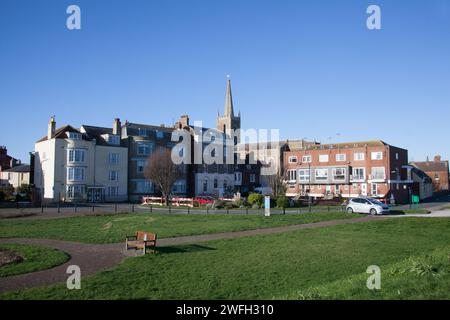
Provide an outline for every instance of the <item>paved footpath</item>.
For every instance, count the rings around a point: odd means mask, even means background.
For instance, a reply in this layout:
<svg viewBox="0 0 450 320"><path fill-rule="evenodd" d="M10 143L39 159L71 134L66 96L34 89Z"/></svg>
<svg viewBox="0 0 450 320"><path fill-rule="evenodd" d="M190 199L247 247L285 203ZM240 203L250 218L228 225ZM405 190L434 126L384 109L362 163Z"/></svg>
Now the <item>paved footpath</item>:
<svg viewBox="0 0 450 320"><path fill-rule="evenodd" d="M31 239L17 238L15 239L0 239L0 243L12 243L38 245L54 248L66 252L70 257L69 261L59 266L49 269L36 272L13 276L0 278L0 293L15 290L20 290L51 285L56 283L65 282L69 276L66 272L68 265L79 265L82 277L86 276L110 269L122 262L126 257L139 255L139 251L130 250L125 252L125 243L103 244L88 244L58 240L40 239ZM365 216L361 218L335 220L304 224L234 232L229 232L168 238L158 240L158 247L188 244L206 241L244 237L259 235L264 235L275 234L298 230L306 229L319 228L329 226L388 219L390 218L385 216L381 217Z"/></svg>

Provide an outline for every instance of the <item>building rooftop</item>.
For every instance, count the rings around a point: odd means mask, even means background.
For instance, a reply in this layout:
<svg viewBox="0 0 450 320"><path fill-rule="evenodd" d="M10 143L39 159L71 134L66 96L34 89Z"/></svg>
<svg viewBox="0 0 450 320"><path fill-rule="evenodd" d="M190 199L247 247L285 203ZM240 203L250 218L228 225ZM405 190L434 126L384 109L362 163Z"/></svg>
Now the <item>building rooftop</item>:
<svg viewBox="0 0 450 320"><path fill-rule="evenodd" d="M30 165L25 164L21 164L5 170L2 171L5 172L15 172L24 173L32 171Z"/></svg>

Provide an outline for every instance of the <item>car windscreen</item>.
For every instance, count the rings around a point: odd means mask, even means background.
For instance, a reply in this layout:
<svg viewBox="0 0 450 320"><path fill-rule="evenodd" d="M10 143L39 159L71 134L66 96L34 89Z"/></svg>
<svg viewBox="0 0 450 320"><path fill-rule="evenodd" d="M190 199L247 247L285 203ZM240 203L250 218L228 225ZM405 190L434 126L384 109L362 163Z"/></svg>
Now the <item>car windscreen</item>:
<svg viewBox="0 0 450 320"><path fill-rule="evenodd" d="M368 202L369 200L372 204L379 205L383 205L383 203L377 200L373 199L368 199Z"/></svg>

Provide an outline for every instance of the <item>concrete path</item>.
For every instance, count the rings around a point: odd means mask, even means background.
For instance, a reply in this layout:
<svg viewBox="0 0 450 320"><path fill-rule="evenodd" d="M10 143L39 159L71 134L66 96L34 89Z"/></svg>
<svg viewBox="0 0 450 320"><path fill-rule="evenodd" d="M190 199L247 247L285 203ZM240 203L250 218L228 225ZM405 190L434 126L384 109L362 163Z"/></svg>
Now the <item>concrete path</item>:
<svg viewBox="0 0 450 320"><path fill-rule="evenodd" d="M418 217L433 218L437 218L450 217L450 210L441 210L439 211L434 211L429 214L412 214L398 215L394 215L390 217Z"/></svg>
<svg viewBox="0 0 450 320"><path fill-rule="evenodd" d="M14 243L36 245L44 246L54 248L65 252L70 255L70 259L64 264L50 269L21 275L0 278L0 293L15 290L20 290L51 285L56 283L65 282L69 276L66 272L68 265L79 265L82 277L90 275L106 270L110 269L119 264L125 257L139 255L139 251L131 250L125 251L124 243L104 244L88 244L58 240L38 239L18 239L0 239L0 243ZM279 227L242 231L168 238L158 240L158 247L170 246L188 244L214 240L273 234L305 229L319 228L329 226L388 219L390 217L382 216L365 216L360 218L344 219L296 225L283 226Z"/></svg>

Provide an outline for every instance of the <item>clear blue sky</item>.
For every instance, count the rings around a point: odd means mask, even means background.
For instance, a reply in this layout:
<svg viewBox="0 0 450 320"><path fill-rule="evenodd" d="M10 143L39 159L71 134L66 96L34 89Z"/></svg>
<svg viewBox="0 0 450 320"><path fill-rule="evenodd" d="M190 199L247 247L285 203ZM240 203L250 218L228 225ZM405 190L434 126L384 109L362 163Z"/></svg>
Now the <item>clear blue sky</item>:
<svg viewBox="0 0 450 320"><path fill-rule="evenodd" d="M449 159L450 77L450 0L380 1L346 1L178 0L113 1L109 0L0 0L0 108L1 112L0 145L6 145L12 155L28 161L28 151L33 150L35 141L46 134L48 118L56 114L57 126L89 124L111 127L113 118L151 124L172 123L182 114L189 114L192 120L202 120L206 126L214 126L217 111L223 109L226 74L231 73L235 106L242 114L242 125L246 128L280 128L282 138L308 138L328 142L379 139L410 150L410 158L417 160L439 153ZM378 4L382 10L382 31L371 31L366 28L366 9L369 4ZM66 30L66 7L71 4L80 5L82 12L82 29L77 31Z"/></svg>

